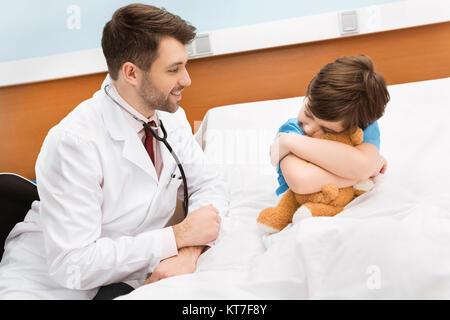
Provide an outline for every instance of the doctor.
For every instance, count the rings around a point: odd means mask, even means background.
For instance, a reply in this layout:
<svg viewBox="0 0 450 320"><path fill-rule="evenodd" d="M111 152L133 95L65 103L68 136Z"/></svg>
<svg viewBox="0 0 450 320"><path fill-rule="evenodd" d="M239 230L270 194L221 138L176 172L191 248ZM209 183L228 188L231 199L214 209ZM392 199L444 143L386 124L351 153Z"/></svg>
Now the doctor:
<svg viewBox="0 0 450 320"><path fill-rule="evenodd" d="M179 17L153 6L134 4L118 9L103 30L102 45L109 73L100 90L77 107L57 125L50 130L44 142L36 163L36 175L40 201L34 202L24 221L16 225L8 237L0 269L0 299L73 299L112 298L130 291L138 286L172 276L194 272L199 255L218 235L221 215L229 208L226 189L222 180L211 168L193 136L184 112L178 105L184 88L191 83L186 67L188 58L185 46L195 37L195 29ZM180 223L172 227L165 227L175 208L177 193L180 200L183 193L181 173L168 149L143 128L141 120L150 124L162 136L161 120L167 132L167 140L182 164L186 175L189 200L189 215Z"/></svg>

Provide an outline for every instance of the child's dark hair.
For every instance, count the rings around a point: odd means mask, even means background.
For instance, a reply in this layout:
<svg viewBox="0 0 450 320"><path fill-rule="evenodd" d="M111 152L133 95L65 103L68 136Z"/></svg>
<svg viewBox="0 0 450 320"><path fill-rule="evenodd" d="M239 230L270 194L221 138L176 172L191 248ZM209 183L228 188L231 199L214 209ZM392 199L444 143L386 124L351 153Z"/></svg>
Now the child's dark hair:
<svg viewBox="0 0 450 320"><path fill-rule="evenodd" d="M383 115L386 105L390 98L386 85L385 79L381 74L374 71L373 63L370 57L366 55L358 55L339 58L323 67L311 81L308 86L306 93L308 100L306 105L309 111L317 118L328 121L342 121L345 129L357 126L364 129Z"/></svg>

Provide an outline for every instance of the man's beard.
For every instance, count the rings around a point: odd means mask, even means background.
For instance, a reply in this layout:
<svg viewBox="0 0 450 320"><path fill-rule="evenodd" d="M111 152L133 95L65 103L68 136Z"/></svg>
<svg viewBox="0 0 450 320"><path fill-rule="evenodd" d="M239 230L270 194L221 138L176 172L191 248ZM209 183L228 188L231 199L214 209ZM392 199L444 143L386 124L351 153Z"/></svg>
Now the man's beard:
<svg viewBox="0 0 450 320"><path fill-rule="evenodd" d="M179 106L178 103L174 103L170 101L170 94L166 96L158 89L154 85L150 79L149 73L145 73L141 86L138 89L138 93L144 103L145 107L151 110L158 110L165 111L171 113L176 112Z"/></svg>

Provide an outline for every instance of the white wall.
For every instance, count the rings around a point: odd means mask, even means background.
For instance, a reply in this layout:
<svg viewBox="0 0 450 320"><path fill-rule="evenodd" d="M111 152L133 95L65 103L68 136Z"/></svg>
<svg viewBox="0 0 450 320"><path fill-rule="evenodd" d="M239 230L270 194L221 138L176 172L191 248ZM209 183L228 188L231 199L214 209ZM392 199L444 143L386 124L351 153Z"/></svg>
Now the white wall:
<svg viewBox="0 0 450 320"><path fill-rule="evenodd" d="M344 10L339 10L319 14L233 27L200 32L200 37L205 33L209 35L212 52L208 55L217 55L265 48L348 36L340 34L338 14ZM4 86L102 72L107 70L103 55L100 47L77 51L11 61L0 62L0 86ZM446 21L450 21L450 0L408 0L369 6L355 9L358 15L359 29L358 34L362 34L409 27ZM76 21L72 20L72 24L76 26Z"/></svg>

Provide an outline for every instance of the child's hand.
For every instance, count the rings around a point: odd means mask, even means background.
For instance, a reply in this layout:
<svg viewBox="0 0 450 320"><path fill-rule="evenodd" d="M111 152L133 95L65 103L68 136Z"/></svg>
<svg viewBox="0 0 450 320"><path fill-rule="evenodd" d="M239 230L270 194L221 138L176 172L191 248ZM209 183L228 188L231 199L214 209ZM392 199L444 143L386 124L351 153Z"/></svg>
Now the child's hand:
<svg viewBox="0 0 450 320"><path fill-rule="evenodd" d="M279 133L276 140L271 144L269 153L270 155L271 165L275 166L286 156L290 153L288 146L289 133Z"/></svg>
<svg viewBox="0 0 450 320"><path fill-rule="evenodd" d="M385 173L387 169L387 160L382 156L380 156L381 160L383 163L383 164L379 172L382 174L386 174Z"/></svg>
<svg viewBox="0 0 450 320"><path fill-rule="evenodd" d="M380 155L379 162L376 170L371 177L374 177L381 173L381 174L385 174L385 173L387 169L387 161L384 157Z"/></svg>

